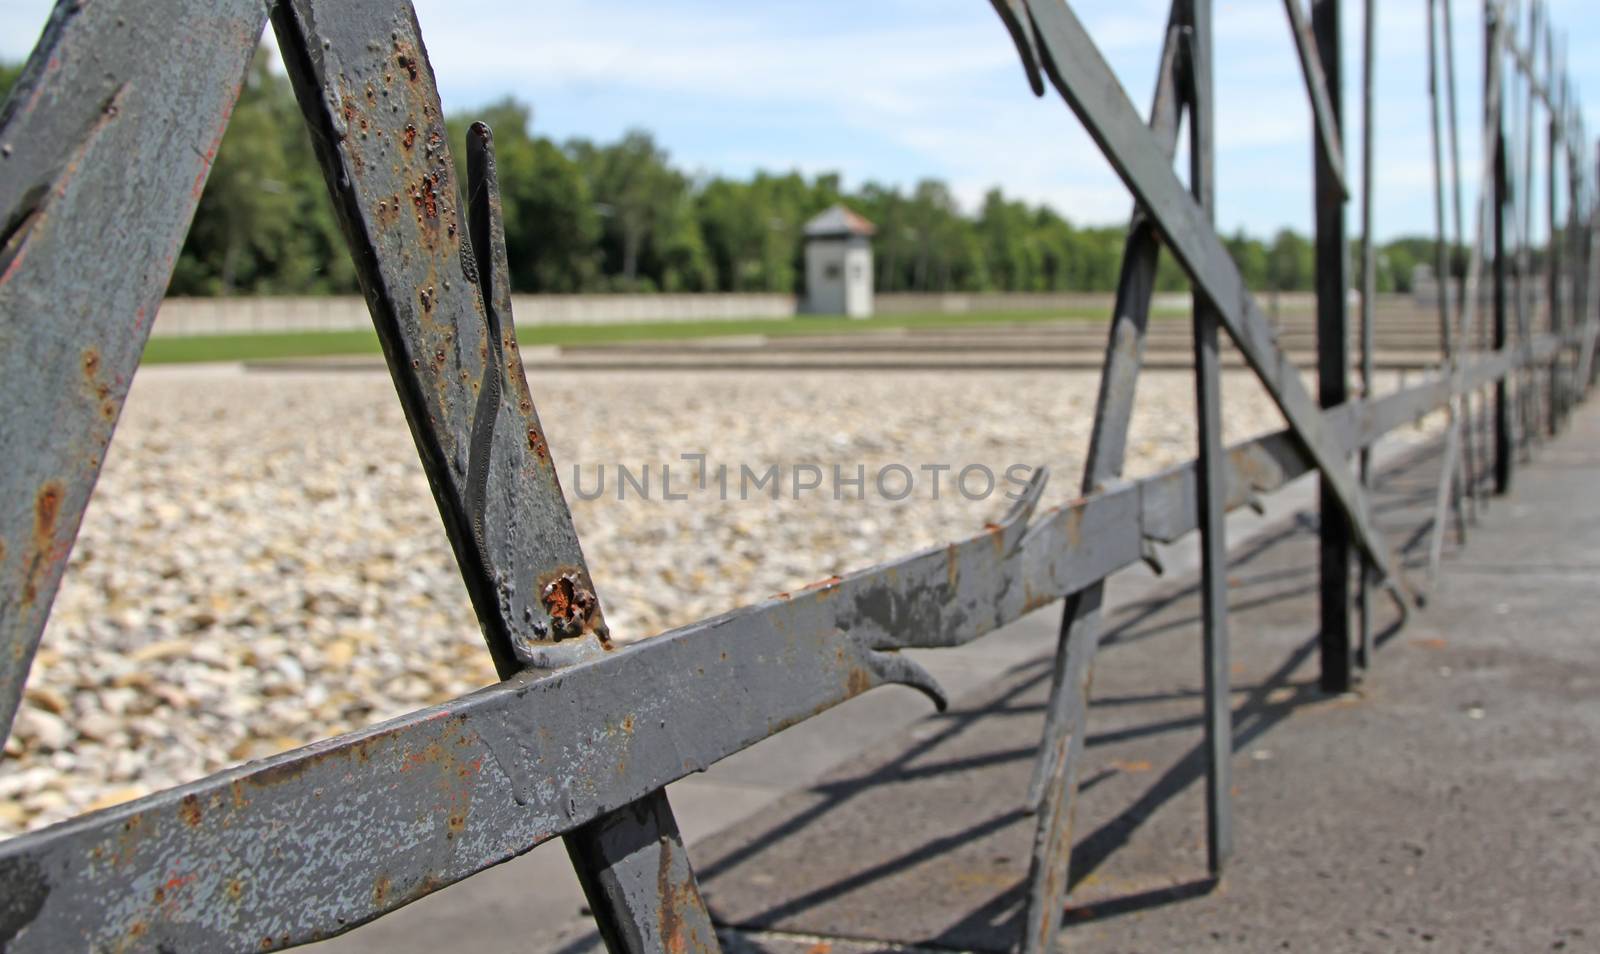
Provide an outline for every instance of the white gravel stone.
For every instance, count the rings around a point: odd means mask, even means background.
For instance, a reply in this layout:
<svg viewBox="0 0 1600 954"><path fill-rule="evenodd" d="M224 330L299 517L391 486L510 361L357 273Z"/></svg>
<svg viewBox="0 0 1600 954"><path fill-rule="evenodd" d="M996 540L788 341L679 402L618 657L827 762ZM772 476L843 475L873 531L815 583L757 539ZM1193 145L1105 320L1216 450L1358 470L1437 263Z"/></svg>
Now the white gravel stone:
<svg viewBox="0 0 1600 954"><path fill-rule="evenodd" d="M256 373L209 367L144 369L137 377L34 665L30 692L0 765L0 800L21 808L0 812L0 835L30 829L460 695L496 678L387 375ZM1048 465L1054 472L1045 505L1075 497L1098 387L1094 373L534 373L533 391L613 633L634 639L919 548L972 534L1005 510L1003 474L1010 465ZM1143 475L1193 456L1193 381L1186 373L1151 373L1142 378L1127 474ZM1283 425L1248 375L1228 374L1224 381L1230 442ZM771 466L817 465L825 480L813 493L739 496L739 466L759 473ZM730 466L730 500L694 488L685 453ZM950 483L963 466L988 466L1003 481L990 500L967 500ZM915 492L900 502L876 497L871 474L896 463L918 476ZM651 499L617 499L615 465L651 466ZM832 466L866 468L868 499L833 499ZM587 494L604 466L607 492L594 500L578 498L574 467ZM949 465L936 500L923 465ZM661 466L671 467L670 489L688 500L662 500Z"/></svg>

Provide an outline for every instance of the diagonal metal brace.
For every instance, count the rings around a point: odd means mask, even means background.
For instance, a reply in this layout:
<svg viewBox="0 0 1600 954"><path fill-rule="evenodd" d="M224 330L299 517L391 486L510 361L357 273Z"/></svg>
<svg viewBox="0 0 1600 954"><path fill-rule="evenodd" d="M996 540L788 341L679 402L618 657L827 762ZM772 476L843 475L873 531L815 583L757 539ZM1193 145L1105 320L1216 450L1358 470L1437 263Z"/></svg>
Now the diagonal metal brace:
<svg viewBox="0 0 1600 954"><path fill-rule="evenodd" d="M1179 180L1092 38L1065 0L1024 0L1041 56L1040 65L1158 229L1200 293L1215 307L1229 334L1333 490L1342 510L1348 515L1358 543L1384 581L1393 581L1392 560L1370 517L1365 496L1354 475L1343 448L1326 433L1317 408L1292 362L1278 345L1266 316L1245 286L1240 272L1205 214Z"/></svg>
<svg viewBox="0 0 1600 954"><path fill-rule="evenodd" d="M1324 147L1326 159L1338 186L1341 200L1349 201L1350 190L1344 163L1344 151L1329 92L1324 68L1317 49L1312 27L1299 0L1283 0L1314 116L1318 136Z"/></svg>
<svg viewBox="0 0 1600 954"><path fill-rule="evenodd" d="M509 272L491 131L478 122L466 134L466 200L459 198L438 92L410 0L285 0L272 11L280 47L316 145L395 384L497 670L506 679L527 668L548 668L608 654L609 634L532 398L512 324ZM719 949L664 791L657 788L598 816L567 836L567 846L606 944L614 954Z"/></svg>

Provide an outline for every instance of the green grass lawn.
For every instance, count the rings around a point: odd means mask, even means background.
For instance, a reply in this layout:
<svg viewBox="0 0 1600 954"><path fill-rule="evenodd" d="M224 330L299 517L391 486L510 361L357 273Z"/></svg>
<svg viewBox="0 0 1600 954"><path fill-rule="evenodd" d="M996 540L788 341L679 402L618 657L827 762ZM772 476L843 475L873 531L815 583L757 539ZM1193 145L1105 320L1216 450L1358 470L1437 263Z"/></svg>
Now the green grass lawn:
<svg viewBox="0 0 1600 954"><path fill-rule="evenodd" d="M517 336L522 346L555 345L601 345L640 341L679 340L719 336L756 334L778 336L854 333L904 328L959 327L1069 319L1106 319L1104 309L1086 309L949 314L945 313L889 315L862 320L844 318L804 316L788 319L750 319L602 324L539 325L518 327ZM148 341L144 363L218 362L381 353L376 334L369 330L154 337ZM1154 311L1156 317L1183 315L1188 311Z"/></svg>

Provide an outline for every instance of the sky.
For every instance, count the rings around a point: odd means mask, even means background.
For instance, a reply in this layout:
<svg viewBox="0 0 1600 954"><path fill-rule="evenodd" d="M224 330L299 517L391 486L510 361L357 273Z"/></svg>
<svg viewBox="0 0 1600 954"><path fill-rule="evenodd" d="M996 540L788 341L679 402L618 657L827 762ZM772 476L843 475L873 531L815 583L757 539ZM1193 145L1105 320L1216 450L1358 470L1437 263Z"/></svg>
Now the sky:
<svg viewBox="0 0 1600 954"><path fill-rule="evenodd" d="M747 176L757 170L841 173L848 188L870 181L909 187L925 177L946 180L969 212L992 186L1034 203L1047 203L1078 224L1125 222L1131 200L1060 97L1033 98L1008 35L985 0L771 0L738 4L705 0L415 0L446 111L466 111L510 94L533 105L535 132L560 140L579 136L608 142L632 127L651 130L678 166L698 175ZM1285 227L1309 232L1312 219L1310 114L1282 0L1214 0L1218 224L1263 237ZM1375 233L1380 239L1433 231L1425 0L1378 2ZM1141 111L1149 104L1168 0L1078 0L1073 6ZM1454 2L1462 160L1469 232L1481 154L1481 5L1477 1ZM1576 92L1590 130L1600 130L1600 31L1585 0L1550 0L1554 23L1565 30ZM1347 166L1359 186L1361 3L1344 0ZM25 58L49 10L49 0L0 0L0 59ZM1352 234L1360 227L1357 204L1348 216Z"/></svg>

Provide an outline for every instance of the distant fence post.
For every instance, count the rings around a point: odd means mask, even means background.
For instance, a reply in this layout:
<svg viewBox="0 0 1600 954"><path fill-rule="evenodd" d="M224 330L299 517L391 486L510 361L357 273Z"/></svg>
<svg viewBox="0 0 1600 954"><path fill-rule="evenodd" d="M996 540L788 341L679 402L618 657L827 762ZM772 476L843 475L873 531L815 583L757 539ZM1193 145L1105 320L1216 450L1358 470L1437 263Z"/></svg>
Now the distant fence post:
<svg viewBox="0 0 1600 954"><path fill-rule="evenodd" d="M1502 110L1496 114L1493 197L1492 236L1494 261L1493 270L1493 343L1497 353L1508 345L1507 281L1504 220L1507 192L1506 137ZM1513 435L1510 379L1508 375L1495 383L1494 419L1495 437L1495 492L1501 495L1509 492L1512 480L1515 450ZM1486 4L1485 57L1499 55L1497 34L1500 29L1493 4ZM1488 83L1494 81L1486 70L1486 96Z"/></svg>
<svg viewBox="0 0 1600 954"><path fill-rule="evenodd" d="M1342 166L1342 157L1331 156L1327 141L1317 134L1313 119L1315 150L1317 339L1319 405L1326 409L1343 404L1349 397L1349 337L1346 270L1346 226L1343 187L1334 166ZM1321 685L1326 692L1347 692L1351 682L1351 587L1352 529L1331 481L1324 475L1320 482L1320 514L1321 614L1320 647ZM1332 121L1342 136L1342 100L1340 18L1340 0L1314 0L1311 13L1312 28L1325 78Z"/></svg>

